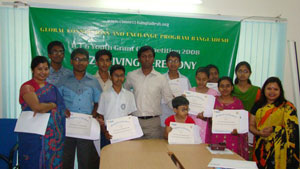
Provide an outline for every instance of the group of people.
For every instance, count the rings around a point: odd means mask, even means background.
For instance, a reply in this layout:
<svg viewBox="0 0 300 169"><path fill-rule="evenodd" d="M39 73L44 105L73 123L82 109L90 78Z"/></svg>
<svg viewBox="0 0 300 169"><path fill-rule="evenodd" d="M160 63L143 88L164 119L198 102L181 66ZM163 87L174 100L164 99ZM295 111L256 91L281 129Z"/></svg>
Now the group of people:
<svg viewBox="0 0 300 169"><path fill-rule="evenodd" d="M251 74L251 66L246 62L241 62L236 66L235 71L237 77L234 84L230 77L219 77L219 72L217 67L213 65L198 68L195 75L197 87L192 88L188 79L178 71L181 63L180 53L172 52L167 54L166 60L168 71L164 76L153 68L153 64L155 57L155 50L149 46L144 46L139 49L137 54L141 67L127 74L125 82L125 68L121 65L112 65L112 53L107 50L100 50L95 54L96 64L98 68L96 75L92 76L86 72L89 61L89 52L81 47L72 51L71 58L72 71L63 67L62 62L64 58L64 45L58 41L54 41L48 44L48 56L52 62L49 63L46 57L40 56L33 58L31 65L32 79L22 85L20 91L20 102L23 111L30 110L36 113L50 113L50 119L44 136L19 132L19 154L20 168L74 168L75 152L77 151L79 169L87 169L99 168L99 157L95 148L93 141L84 139L65 137L65 118L70 117L70 112L74 112L93 115L99 122L101 127L101 148L109 144L112 137L107 130L105 121L116 118L131 115L138 117L143 133L142 139L161 138L167 138L170 131L170 122L193 123L200 126L200 135L204 142L211 144L225 142L227 148L235 152L247 160L249 159L248 134L241 134L234 130L229 134L215 134L211 133L212 119L204 117L202 111L195 115L189 115L189 101L183 96L174 97L169 84L170 80L181 78L185 80L190 91L216 96L214 108L219 110L230 109L246 109L249 113L249 133L254 133L253 157L259 168L299 168L299 134L297 113L293 104L286 100L280 79L273 77L268 78L261 89L251 84L249 78ZM206 86L208 82L218 84L218 91Z"/></svg>

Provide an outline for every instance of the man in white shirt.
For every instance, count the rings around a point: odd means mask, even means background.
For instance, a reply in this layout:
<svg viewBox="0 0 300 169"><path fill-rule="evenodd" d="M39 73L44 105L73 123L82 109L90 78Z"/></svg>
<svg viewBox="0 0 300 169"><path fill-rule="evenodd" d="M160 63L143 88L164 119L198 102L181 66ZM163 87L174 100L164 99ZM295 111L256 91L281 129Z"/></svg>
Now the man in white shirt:
<svg viewBox="0 0 300 169"><path fill-rule="evenodd" d="M138 59L141 64L141 68L128 73L126 83L125 81L124 87L129 90L132 89L135 97L137 107L137 111L132 114L139 118L139 122L142 128L144 135L142 138L162 138L163 134L162 128L160 124L160 116L162 113L160 104L162 97L167 104L172 108L171 101L173 98L172 93L167 80L163 75L153 69L153 65L155 54L155 52L153 48L149 46L144 46L139 49L138 54Z"/></svg>
<svg viewBox="0 0 300 169"><path fill-rule="evenodd" d="M112 87L112 82L110 78L109 73L108 71L110 66L111 66L112 56L111 52L107 50L103 49L96 52L95 56L96 62L97 67L98 65L98 70L95 75L94 77L96 78L101 86L102 90L105 91Z"/></svg>
<svg viewBox="0 0 300 169"><path fill-rule="evenodd" d="M99 118L104 121L113 119L126 116L137 110L134 98L134 95L129 91L123 88L122 86L125 79L125 68L121 65L113 65L110 70L110 76L113 84L111 88L110 88L101 94L99 101L99 105L97 111L100 114ZM105 137L101 138L101 146L103 147L111 142L108 140L112 138L111 137L106 129L104 124L102 122L101 124L101 130L104 134Z"/></svg>

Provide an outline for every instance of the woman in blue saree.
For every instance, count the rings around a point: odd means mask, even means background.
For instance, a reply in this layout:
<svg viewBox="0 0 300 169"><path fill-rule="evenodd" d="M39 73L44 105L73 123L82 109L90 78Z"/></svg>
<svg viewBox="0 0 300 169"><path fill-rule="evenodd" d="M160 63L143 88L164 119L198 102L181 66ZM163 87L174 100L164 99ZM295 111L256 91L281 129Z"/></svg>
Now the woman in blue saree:
<svg viewBox="0 0 300 169"><path fill-rule="evenodd" d="M50 117L47 126L46 132L44 136L39 135L35 134L23 133L19 133L19 158L20 168L25 169L54 169L62 168L62 162L63 146L65 134L65 113L64 115L65 108L63 100L57 89L54 85L47 83L46 80L49 74L49 62L45 57L41 56L37 56L32 60L31 65L31 69L33 74L33 78L22 85L20 91L20 95L19 100L22 107L22 111L33 111L35 115L37 113L50 113Z"/></svg>

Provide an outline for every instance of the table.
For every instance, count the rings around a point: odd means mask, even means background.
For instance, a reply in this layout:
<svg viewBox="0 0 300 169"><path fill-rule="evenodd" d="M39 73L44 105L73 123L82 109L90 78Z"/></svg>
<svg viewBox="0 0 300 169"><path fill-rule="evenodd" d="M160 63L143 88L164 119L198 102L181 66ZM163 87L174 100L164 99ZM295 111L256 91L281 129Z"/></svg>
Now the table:
<svg viewBox="0 0 300 169"><path fill-rule="evenodd" d="M189 145L168 145L167 140L159 139L151 139L147 140L134 140L111 144L105 147L101 151L101 155L100 168L103 169L169 169L177 169L169 154L175 155L179 162L186 169L191 169L208 168L207 166L212 158L223 158L230 159L243 160L243 158L236 154L230 155L214 155L210 153L207 149L207 144Z"/></svg>

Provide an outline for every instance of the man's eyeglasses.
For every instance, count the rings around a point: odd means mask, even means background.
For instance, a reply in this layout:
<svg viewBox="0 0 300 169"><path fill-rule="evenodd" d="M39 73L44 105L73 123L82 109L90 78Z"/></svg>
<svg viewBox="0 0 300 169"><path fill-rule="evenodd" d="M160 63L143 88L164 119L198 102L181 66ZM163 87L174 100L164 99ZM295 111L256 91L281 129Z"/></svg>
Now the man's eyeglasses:
<svg viewBox="0 0 300 169"><path fill-rule="evenodd" d="M76 57L72 59L73 61L80 62L85 62L89 60L86 58L80 58Z"/></svg>
<svg viewBox="0 0 300 169"><path fill-rule="evenodd" d="M51 54L56 55L64 54L64 51L62 50L56 51L58 50L53 50L55 51L51 51Z"/></svg>

